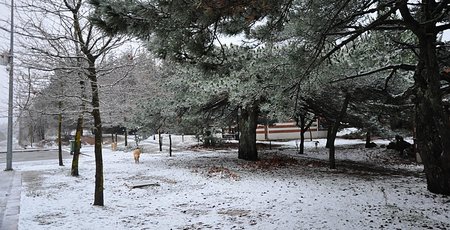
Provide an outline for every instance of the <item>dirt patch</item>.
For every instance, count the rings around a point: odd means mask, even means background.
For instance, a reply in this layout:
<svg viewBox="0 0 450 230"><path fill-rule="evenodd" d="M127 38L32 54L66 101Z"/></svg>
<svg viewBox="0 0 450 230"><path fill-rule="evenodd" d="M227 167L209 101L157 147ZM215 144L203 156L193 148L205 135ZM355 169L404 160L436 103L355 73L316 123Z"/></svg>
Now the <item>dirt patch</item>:
<svg viewBox="0 0 450 230"><path fill-rule="evenodd" d="M66 218L66 215L60 212L55 212L57 213L49 213L35 216L35 221L39 223L39 225L52 225L56 223L55 219L62 219Z"/></svg>
<svg viewBox="0 0 450 230"><path fill-rule="evenodd" d="M274 156L261 157L260 160L251 162L245 162L240 165L244 168L251 169L274 169L282 167L290 166L298 164L298 160L293 158L289 156L281 155L276 155Z"/></svg>
<svg viewBox="0 0 450 230"><path fill-rule="evenodd" d="M25 188L26 196L31 197L43 197L52 198L55 194L48 190L59 190L68 187L68 182L55 182L50 186L46 185L45 179L52 176L56 174L63 173L62 171L58 170L56 171L26 171L22 172L22 184Z"/></svg>
<svg viewBox="0 0 450 230"><path fill-rule="evenodd" d="M164 177L160 176L156 176L140 175L134 175L127 178L123 178L127 181L133 182L137 183L141 181L153 181L161 183L173 184L177 184L177 181Z"/></svg>
<svg viewBox="0 0 450 230"><path fill-rule="evenodd" d="M237 150L239 147L239 143L235 143L225 142L226 143L222 143L215 145L217 146L204 146L203 144L199 144L191 146L187 149L195 151L204 150L228 150L233 149ZM256 145L258 150L262 150L281 147L281 145L270 144L264 143L257 143Z"/></svg>
<svg viewBox="0 0 450 230"><path fill-rule="evenodd" d="M25 190L29 191L38 190L42 190L43 188L43 178L44 180L43 173L40 171L25 171L27 172L22 172L22 180L27 189Z"/></svg>
<svg viewBox="0 0 450 230"><path fill-rule="evenodd" d="M222 209L217 212L217 213L223 215L238 217L250 216L251 210L239 209Z"/></svg>
<svg viewBox="0 0 450 230"><path fill-rule="evenodd" d="M237 173L230 170L230 169L223 167L213 166L208 169L207 174L209 177L213 177L228 178L235 180L239 180L240 178L240 177Z"/></svg>

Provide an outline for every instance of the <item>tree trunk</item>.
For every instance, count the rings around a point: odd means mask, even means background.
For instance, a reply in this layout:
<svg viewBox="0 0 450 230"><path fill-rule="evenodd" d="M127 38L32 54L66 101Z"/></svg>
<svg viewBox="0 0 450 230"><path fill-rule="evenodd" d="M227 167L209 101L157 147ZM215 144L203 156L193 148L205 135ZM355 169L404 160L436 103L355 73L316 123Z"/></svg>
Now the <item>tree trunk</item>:
<svg viewBox="0 0 450 230"><path fill-rule="evenodd" d="M367 131L366 134L366 139L365 148L370 148L371 144L371 136L370 131Z"/></svg>
<svg viewBox="0 0 450 230"><path fill-rule="evenodd" d="M304 144L305 140L304 133L302 130L300 133L300 145L299 154L304 154Z"/></svg>
<svg viewBox="0 0 450 230"><path fill-rule="evenodd" d="M29 117L32 124L33 125L29 125L28 135L30 144L30 147L33 147L34 137L34 126L33 122L34 123L31 115L31 111L27 112L29 113Z"/></svg>
<svg viewBox="0 0 450 230"><path fill-rule="evenodd" d="M18 141L20 146L24 146L24 142L23 137L24 137L23 130L23 119L25 118L22 118L18 120L19 122L19 133L18 135L19 139Z"/></svg>
<svg viewBox="0 0 450 230"><path fill-rule="evenodd" d="M299 154L304 154L304 142L305 136L304 138L305 129L304 131L305 127L305 124L306 120L305 122L306 117L302 115L300 115L300 145Z"/></svg>
<svg viewBox="0 0 450 230"><path fill-rule="evenodd" d="M83 128L85 104L84 99L86 98L85 91L85 83L84 81L80 81L81 95L82 100L80 110L81 108L81 111L78 117L77 121L77 125L75 137L75 146L73 156L71 171L71 175L74 176L79 176L79 172L78 168L79 162L79 158L81 146L81 137L83 133Z"/></svg>
<svg viewBox="0 0 450 230"><path fill-rule="evenodd" d="M300 129L300 145L299 154L304 154L304 143L305 139L304 135L305 133L311 126L314 121L314 118L313 118L307 122L309 123L306 124L307 115L305 114L301 114L299 115L300 119L297 118L296 123L296 124ZM312 139L312 134L310 133L311 141Z"/></svg>
<svg viewBox="0 0 450 230"><path fill-rule="evenodd" d="M103 188L104 180L103 175L103 171L102 148L102 130L100 112L98 108L93 110L95 137L95 157L96 167L95 182L95 186L94 205L104 206ZM97 99L93 99L94 107L98 105L98 95Z"/></svg>
<svg viewBox="0 0 450 230"><path fill-rule="evenodd" d="M94 132L95 142L94 147L96 167L95 182L95 188L94 201L93 205L104 206L104 196L103 192L104 188L103 165L102 154L102 126L100 112L100 104L98 88L97 77L95 68L95 64L93 61L90 63L89 74L89 78L91 87L92 97L92 104L93 108L92 113L94 120Z"/></svg>
<svg viewBox="0 0 450 230"><path fill-rule="evenodd" d="M74 148L72 164L71 173L72 176L79 176L79 172L78 168L79 162L79 158L81 143L82 130L83 122L83 118L82 111L77 120L77 125L75 137L75 148Z"/></svg>
<svg viewBox="0 0 450 230"><path fill-rule="evenodd" d="M329 121L329 125L327 129L327 141L325 146L326 148L330 148L331 145L330 138L332 135L333 126L333 122L331 121Z"/></svg>
<svg viewBox="0 0 450 230"><path fill-rule="evenodd" d="M450 195L450 130L449 113L442 104L442 94L440 88L440 74L435 46L436 36L432 33L425 33L419 37L420 58L415 75L415 82L417 89L415 104L415 118L417 137L418 150L423 161L427 182L428 190L434 193Z"/></svg>
<svg viewBox="0 0 450 230"><path fill-rule="evenodd" d="M241 114L239 118L239 126L240 130L239 145L238 158L240 159L254 161L258 159L256 144L256 132L258 112L258 106L254 105L246 108L241 108Z"/></svg>
<svg viewBox="0 0 450 230"><path fill-rule="evenodd" d="M62 155L62 134L61 136L62 130L62 114L60 110L60 113L58 115L58 152L59 166L64 166ZM59 108L61 111L62 103L60 100L58 104L59 106Z"/></svg>
<svg viewBox="0 0 450 230"><path fill-rule="evenodd" d="M350 99L350 97L348 93L345 97L341 110L331 129L331 131L330 135L327 139L327 145L329 142L329 165L330 169L334 169L336 168L335 151L335 141L338 130L341 122L345 116L346 112Z"/></svg>
<svg viewBox="0 0 450 230"><path fill-rule="evenodd" d="M169 136L169 156L172 157L172 139L170 133Z"/></svg>
<svg viewBox="0 0 450 230"><path fill-rule="evenodd" d="M336 126L338 126L336 122L328 128L329 132L329 136L327 136L327 145L329 149L329 165L330 169L334 169L336 168L335 159L335 147L334 142L335 144L336 134L333 130L334 130Z"/></svg>

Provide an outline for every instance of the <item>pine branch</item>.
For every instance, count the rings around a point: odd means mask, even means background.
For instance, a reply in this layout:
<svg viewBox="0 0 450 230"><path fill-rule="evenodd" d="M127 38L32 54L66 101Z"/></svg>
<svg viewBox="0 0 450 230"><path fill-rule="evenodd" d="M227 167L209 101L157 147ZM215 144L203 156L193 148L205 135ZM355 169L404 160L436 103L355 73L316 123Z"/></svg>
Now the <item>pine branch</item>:
<svg viewBox="0 0 450 230"><path fill-rule="evenodd" d="M408 71L414 71L416 67L413 65L403 64L399 64L401 65L392 65L381 68L371 71L359 74L354 75L339 79L331 81L330 82L330 83L334 83L348 80L366 76L380 72L388 70L392 70L395 71L400 69Z"/></svg>

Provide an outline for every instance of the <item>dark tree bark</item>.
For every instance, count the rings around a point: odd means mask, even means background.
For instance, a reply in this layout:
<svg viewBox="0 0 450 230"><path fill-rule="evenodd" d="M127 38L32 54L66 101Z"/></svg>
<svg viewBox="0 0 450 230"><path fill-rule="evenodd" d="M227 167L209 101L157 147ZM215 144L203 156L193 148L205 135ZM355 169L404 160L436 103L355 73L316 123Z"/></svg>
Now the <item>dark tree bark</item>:
<svg viewBox="0 0 450 230"><path fill-rule="evenodd" d="M370 131L367 131L366 134L366 139L365 148L370 148L371 146L371 135Z"/></svg>
<svg viewBox="0 0 450 230"><path fill-rule="evenodd" d="M71 173L72 176L79 176L79 172L78 168L79 164L79 158L81 146L81 137L83 134L83 128L85 104L84 99L86 98L85 93L85 83L84 81L80 81L81 95L82 100L81 107L81 111L79 115L77 120L77 124L75 136L75 146L73 154L73 158L72 162Z"/></svg>
<svg viewBox="0 0 450 230"><path fill-rule="evenodd" d="M304 133L303 128L300 132L300 145L299 154L304 154L304 142L305 136L304 138L305 134L304 136L305 131Z"/></svg>
<svg viewBox="0 0 450 230"><path fill-rule="evenodd" d="M125 144L123 145L128 146L128 131L126 127L125 128L125 134L124 132Z"/></svg>
<svg viewBox="0 0 450 230"><path fill-rule="evenodd" d="M331 144L330 142L330 138L332 135L333 122L330 121L330 124L327 129L327 141L325 147L329 149Z"/></svg>
<svg viewBox="0 0 450 230"><path fill-rule="evenodd" d="M172 157L172 139L170 133L169 136L169 156Z"/></svg>
<svg viewBox="0 0 450 230"><path fill-rule="evenodd" d="M81 143L82 130L83 122L83 116L81 112L77 120L77 125L75 137L75 146L73 154L73 158L72 162L71 173L72 176L79 176L79 172L78 168Z"/></svg>
<svg viewBox="0 0 450 230"><path fill-rule="evenodd" d="M91 101L93 108L92 113L94 120L94 132L95 142L94 147L96 167L95 184L94 205L103 206L104 204L104 198L103 194L104 184L103 171L102 148L102 126L100 112L99 94L98 91L99 89L97 81L97 76L95 66L95 59L90 58L89 67L90 65L88 77L90 81L92 96L92 101Z"/></svg>
<svg viewBox="0 0 450 230"><path fill-rule="evenodd" d="M252 105L241 109L241 113L239 119L239 127L240 131L239 142L238 158L245 160L254 161L258 159L256 144L256 132L258 112L259 109L257 105Z"/></svg>
<svg viewBox="0 0 450 230"><path fill-rule="evenodd" d="M108 46L113 38L106 40L102 47L97 50L98 53L94 55L90 42L99 38L92 37L93 25L89 25L88 27L82 27L80 24L80 18L79 13L83 1L80 0L76 1L74 5L70 5L68 1L64 0L64 3L68 9L73 13L73 24L75 36L81 52L85 57L85 61L87 62L86 75L90 83L92 97L91 102L93 109L91 113L94 120L94 151L96 167L94 200L93 205L104 206L104 195L103 191L104 187L103 166L102 151L102 127L100 111L99 86L97 80L97 75L96 62L97 58L101 57L101 54L108 51ZM82 30L88 30L89 32L85 38Z"/></svg>
<svg viewBox="0 0 450 230"><path fill-rule="evenodd" d="M158 136L159 140L158 138L159 147L159 151L162 151L162 138L160 130L158 130Z"/></svg>
<svg viewBox="0 0 450 230"><path fill-rule="evenodd" d="M60 111L60 112L58 115L58 154L59 166L64 166L62 155L62 120L62 112L61 114L62 102L60 101L59 100L58 104Z"/></svg>
<svg viewBox="0 0 450 230"><path fill-rule="evenodd" d="M335 152L335 141L338 130L341 122L345 116L348 106L350 100L350 96L348 93L345 97L341 110L332 126L331 130L332 131L328 133L331 135L327 138L327 144L329 144L329 165L330 169L335 169L336 167Z"/></svg>
<svg viewBox="0 0 450 230"><path fill-rule="evenodd" d="M448 23L438 29L438 22L446 17L440 17L448 14L448 3L431 1L421 1L420 12L417 18L413 16L406 0L396 1L403 20L403 24L411 31L415 34L418 40L419 60L414 75L416 91L415 96L415 119L418 150L423 161L427 182L428 190L434 193L450 195L450 123L449 119L450 115L448 109L444 107L442 101L441 80L440 69L438 64L437 49L437 34L442 31L448 28Z"/></svg>
<svg viewBox="0 0 450 230"><path fill-rule="evenodd" d="M415 114L418 149L424 165L428 190L434 193L450 195L450 128L449 119L450 115L442 104L442 96L440 88L440 75L435 45L434 44L436 37L430 34L424 34L419 37L420 58L417 70L415 75L415 79L417 90L415 104Z"/></svg>
<svg viewBox="0 0 450 230"><path fill-rule="evenodd" d="M335 143L336 136L333 131L331 132L331 136L327 138L328 143L329 141L329 167L330 169L334 169L336 168L335 151L335 146L334 141ZM336 124L335 122L332 127L329 128L330 130L334 130L334 127L339 125Z"/></svg>
<svg viewBox="0 0 450 230"><path fill-rule="evenodd" d="M34 130L33 125L30 125L29 128L28 133L29 137L30 147L33 147L34 139Z"/></svg>
<svg viewBox="0 0 450 230"><path fill-rule="evenodd" d="M299 118L296 119L296 124L300 129L300 145L299 154L304 154L304 145L305 137L304 135L305 133L310 127L314 121L314 118L313 118L306 123L307 118L306 114L301 114L300 113ZM311 137L312 139L312 136Z"/></svg>

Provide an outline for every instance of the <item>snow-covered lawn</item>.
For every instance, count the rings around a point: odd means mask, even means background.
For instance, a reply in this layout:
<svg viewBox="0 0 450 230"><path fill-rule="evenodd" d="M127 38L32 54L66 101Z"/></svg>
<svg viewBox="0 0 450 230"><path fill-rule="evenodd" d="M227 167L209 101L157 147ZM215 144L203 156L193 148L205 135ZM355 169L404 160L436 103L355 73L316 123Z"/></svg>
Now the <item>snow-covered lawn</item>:
<svg viewBox="0 0 450 230"><path fill-rule="evenodd" d="M279 149L260 151L261 162L248 162L237 159L237 150L220 150L190 149L184 148L191 142L187 140L182 144L179 137L174 137L175 150L172 157L168 157L167 146L162 153L158 151L157 141L149 140L141 143L146 151L141 155L141 164L135 164L131 152L113 152L106 147L103 152L105 185L104 189L105 207L93 206L95 164L92 147L85 146L80 161L80 177L70 177L70 161L66 161L63 168L53 161L44 161L18 164L16 169L22 172L23 178L19 229L167 229L450 229L450 198L428 192L422 172L424 167L397 160L389 164L390 153L383 149L367 150L357 147L348 148L340 147L337 151L337 159L356 160L361 163L338 162L338 170L329 170L326 162L327 154L322 142L316 150L312 142L308 142L306 154L301 156L295 153L295 143L286 143ZM150 183L154 185L138 188L130 188L130 184ZM347 141L338 144L347 145ZM380 165L373 167L368 164Z"/></svg>

